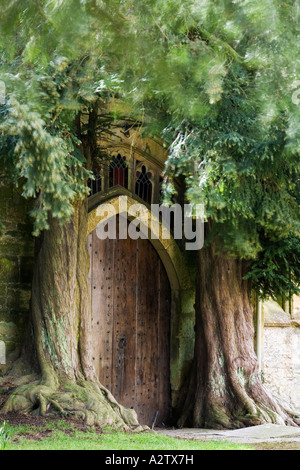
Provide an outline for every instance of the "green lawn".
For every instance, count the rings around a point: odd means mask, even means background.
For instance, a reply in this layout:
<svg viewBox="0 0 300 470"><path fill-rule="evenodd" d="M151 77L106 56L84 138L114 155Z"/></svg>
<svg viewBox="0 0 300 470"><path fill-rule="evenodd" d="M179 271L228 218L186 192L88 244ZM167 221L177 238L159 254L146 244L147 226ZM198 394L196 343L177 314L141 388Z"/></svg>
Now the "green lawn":
<svg viewBox="0 0 300 470"><path fill-rule="evenodd" d="M10 431L10 435L7 443L6 450L238 450L253 449L249 446L241 445L237 445L233 443L216 441L204 442L172 438L150 431L135 434L120 432L115 432L108 429L102 432L100 432L91 427L83 430L78 428L72 423L64 421L57 421L53 422L49 422L42 426L22 425L9 427Z"/></svg>

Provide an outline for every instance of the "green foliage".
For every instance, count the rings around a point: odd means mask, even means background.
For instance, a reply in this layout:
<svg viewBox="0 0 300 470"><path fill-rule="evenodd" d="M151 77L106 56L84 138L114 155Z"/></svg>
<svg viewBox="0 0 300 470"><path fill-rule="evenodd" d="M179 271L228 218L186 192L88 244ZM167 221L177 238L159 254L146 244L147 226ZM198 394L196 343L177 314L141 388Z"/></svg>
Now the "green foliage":
<svg viewBox="0 0 300 470"><path fill-rule="evenodd" d="M10 102L9 117L6 121L4 130L11 136L15 136L14 158L16 158L16 169L21 180L23 196L27 198L35 197L39 192L38 204L33 211L38 231L48 228L48 214L51 210L52 215L63 220L68 219L72 212L72 204L78 194L86 192L83 176L85 170L80 171L82 165L71 152L75 149L65 136L48 132L44 122L37 113L33 112L25 105L21 105L17 102Z"/></svg>
<svg viewBox="0 0 300 470"><path fill-rule="evenodd" d="M171 142L171 152L166 168L166 177L184 175L187 187L186 195L190 203L201 203L205 205L207 218L214 221L209 240L217 241L219 248L231 255L249 259L250 271L247 278L252 280L253 286L263 294L270 295L274 298L283 293L290 295L297 292L300 278L299 264L300 223L299 200L299 150L295 148L291 153L290 137L288 133L288 112L281 112L267 127L257 118L260 108L258 102L253 99L253 77L239 65L232 65L223 83L222 97L217 104L214 115L202 119L200 123L185 119L177 128L169 127L165 129L166 138Z"/></svg>
<svg viewBox="0 0 300 470"><path fill-rule="evenodd" d="M9 443L8 450L115 450L196 450L232 450L253 449L249 446L241 445L226 441L199 441L184 439L178 439L162 435L152 431L137 433L131 433L117 432L113 429L105 429L101 431L92 427L88 427L81 429L66 421L48 421L43 425L37 426L27 425L17 426L13 428L13 442Z"/></svg>
<svg viewBox="0 0 300 470"><path fill-rule="evenodd" d="M12 433L12 428L4 421L0 426L0 450L5 450L7 447L9 439Z"/></svg>
<svg viewBox="0 0 300 470"><path fill-rule="evenodd" d="M300 238L284 238L274 241L266 240L262 241L262 248L257 258L251 264L250 270L246 277L247 279L251 279L254 287L260 293L262 298L270 297L276 299L278 295L283 294L290 299L294 294L299 295L300 291L299 285L300 273Z"/></svg>
<svg viewBox="0 0 300 470"><path fill-rule="evenodd" d="M292 292L299 280L299 271L293 267L297 260L289 257L290 250L296 253L300 234L299 205L299 137L300 107L293 103L292 96L300 76L300 66L297 57L299 49L299 2L292 0L243 1L143 0L35 0L9 1L3 2L0 43L0 80L4 80L7 91L7 100L1 111L0 167L22 188L24 197L36 198L37 203L33 212L36 234L47 228L49 213L63 222L72 214L75 201L86 196L85 180L89 175L84 148L84 140L91 136L90 117L97 107L99 115L98 133L110 99L118 97L131 111L130 118L143 120L145 131L154 136L163 136L170 152L165 172L165 198L170 200L174 191L174 177L183 176L187 187L186 198L191 203L204 203L208 218L214 221L212 237L227 254L255 261L249 275L259 288L274 293L281 288ZM260 265L267 273L268 281L264 283L258 273ZM283 278L281 283L272 281L278 274Z"/></svg>
<svg viewBox="0 0 300 470"><path fill-rule="evenodd" d="M36 199L36 204L31 214L34 219L34 234L38 235L41 231L49 228L49 214L57 218L63 223L71 218L76 201L85 197L88 193L86 182L90 175L82 142L91 131L89 127L89 116L100 102L103 107L112 90L116 92L119 88L120 81L116 73L106 73L106 53L102 52L101 28L113 21L108 12L101 21L100 29L91 24L98 19L91 14L92 2L39 2L24 1L10 3L4 11L1 23L6 34L0 35L1 58L0 79L6 83L6 103L2 107L0 117L0 168L8 178L13 179L21 189L23 197ZM109 45L110 38L103 39Z"/></svg>

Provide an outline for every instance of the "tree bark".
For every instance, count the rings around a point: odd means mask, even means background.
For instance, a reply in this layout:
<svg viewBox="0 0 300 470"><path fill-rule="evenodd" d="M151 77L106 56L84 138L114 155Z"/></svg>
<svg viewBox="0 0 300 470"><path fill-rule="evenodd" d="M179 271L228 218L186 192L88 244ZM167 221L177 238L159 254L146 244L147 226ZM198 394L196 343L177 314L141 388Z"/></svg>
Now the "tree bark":
<svg viewBox="0 0 300 470"><path fill-rule="evenodd" d="M81 419L90 424L108 425L125 429L140 429L136 413L119 405L109 391L100 384L96 376L91 355L91 306L88 281L89 261L87 246L87 201L77 203L72 221L61 225L57 219L51 219L49 230L44 232L36 242L35 264L32 289L31 322L35 347L40 373L39 379L16 388L3 406L2 413L13 411L28 412L35 409L42 415L53 412Z"/></svg>
<svg viewBox="0 0 300 470"><path fill-rule="evenodd" d="M257 358L254 349L254 339L253 316L251 301L251 289L249 283L243 279L247 269L247 263L216 252L215 246L211 244L198 252L198 268L196 300L195 348L194 359L188 380L182 390L177 409L178 423L179 427L187 426L220 429L231 429L268 423L296 425L300 423L292 411L284 409L271 395L262 382Z"/></svg>

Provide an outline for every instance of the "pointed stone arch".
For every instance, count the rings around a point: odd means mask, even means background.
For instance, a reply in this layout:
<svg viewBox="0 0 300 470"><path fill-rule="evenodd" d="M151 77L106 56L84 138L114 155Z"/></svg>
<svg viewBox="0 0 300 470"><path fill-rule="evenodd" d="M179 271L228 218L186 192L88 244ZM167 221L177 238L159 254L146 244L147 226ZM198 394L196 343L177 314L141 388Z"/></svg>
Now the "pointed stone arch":
<svg viewBox="0 0 300 470"><path fill-rule="evenodd" d="M186 260L174 238L173 238L171 234L169 239L163 239L162 236L157 239L148 238L158 253L163 263L169 278L172 289L176 291L193 287L193 278L186 264ZM123 188L118 188L104 194L102 193L96 194L94 198L90 202L90 207L88 221L88 235L96 228L103 218L99 210L102 204L108 204L113 205L116 215L120 215L119 197L124 195L127 199L127 208L130 213L130 207L138 203L144 205L147 211L149 224L151 220L151 214L150 207L142 200ZM159 221L160 227L162 227L161 221ZM161 234L162 230L160 228L159 233Z"/></svg>

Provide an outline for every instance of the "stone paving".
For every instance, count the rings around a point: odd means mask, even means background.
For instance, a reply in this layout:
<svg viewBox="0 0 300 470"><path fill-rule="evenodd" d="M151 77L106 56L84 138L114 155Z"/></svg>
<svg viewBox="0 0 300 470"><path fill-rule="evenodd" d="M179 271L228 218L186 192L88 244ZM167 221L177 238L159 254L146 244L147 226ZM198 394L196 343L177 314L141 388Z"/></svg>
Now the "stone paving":
<svg viewBox="0 0 300 470"><path fill-rule="evenodd" d="M274 424L265 424L261 425L233 430L220 430L188 428L176 429L155 429L156 432L173 437L185 439L202 440L224 440L237 443L246 444L252 444L264 442L269 443L296 442L300 443L300 427L278 425Z"/></svg>

